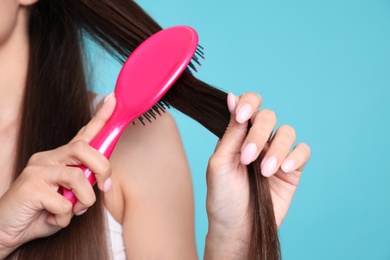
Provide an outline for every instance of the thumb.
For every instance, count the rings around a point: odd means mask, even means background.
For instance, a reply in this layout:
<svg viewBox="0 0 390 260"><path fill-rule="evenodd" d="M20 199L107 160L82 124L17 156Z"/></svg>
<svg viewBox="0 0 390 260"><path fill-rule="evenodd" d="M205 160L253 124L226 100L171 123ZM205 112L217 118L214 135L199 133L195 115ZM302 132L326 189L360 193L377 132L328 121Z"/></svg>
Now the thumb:
<svg viewBox="0 0 390 260"><path fill-rule="evenodd" d="M232 161L237 155L241 151L241 147L247 133L247 128L248 122L241 123L237 122L236 117L236 106L238 102L239 98L233 94L229 92L227 96L227 104L231 115L229 123L224 134L220 140L216 148L214 155L221 158L225 158L227 160Z"/></svg>
<svg viewBox="0 0 390 260"><path fill-rule="evenodd" d="M97 112L89 122L89 123L82 128L80 130L74 138L70 142L70 143L81 140L85 141L89 144L93 139L103 127L111 116L114 110L116 105L116 101L115 94L111 93L111 94L107 95L103 102L103 103Z"/></svg>

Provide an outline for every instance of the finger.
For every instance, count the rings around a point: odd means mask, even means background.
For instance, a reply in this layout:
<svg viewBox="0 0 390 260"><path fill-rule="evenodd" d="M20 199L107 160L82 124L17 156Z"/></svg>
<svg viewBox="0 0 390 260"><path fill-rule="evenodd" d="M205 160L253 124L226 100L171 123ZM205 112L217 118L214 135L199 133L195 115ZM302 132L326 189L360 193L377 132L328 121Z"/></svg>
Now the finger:
<svg viewBox="0 0 390 260"><path fill-rule="evenodd" d="M239 98L232 93L230 91L227 96L227 103L228 109L231 114L235 113L235 109L238 102Z"/></svg>
<svg viewBox="0 0 390 260"><path fill-rule="evenodd" d="M42 201L42 207L50 213L47 218L46 222L51 225L63 228L67 226L70 222L72 217L72 203L56 192L51 192L50 196L46 196Z"/></svg>
<svg viewBox="0 0 390 260"><path fill-rule="evenodd" d="M293 127L286 125L284 125L277 129L275 134L270 142L270 145L268 150L264 157L260 166L263 176L267 177L271 176L276 173L276 172L289 153L296 139L296 135L295 131Z"/></svg>
<svg viewBox="0 0 390 260"><path fill-rule="evenodd" d="M236 112L235 114L236 105L238 102L238 97L231 93L228 93L227 100L228 107L231 112L231 115L229 123L222 138L220 140L216 149L215 153L224 153L228 152L229 154L233 154L239 151L239 146L243 139L246 133L246 128L247 128L246 124L240 124L235 120Z"/></svg>
<svg viewBox="0 0 390 260"><path fill-rule="evenodd" d="M311 150L309 146L307 144L303 143L298 143L291 152L285 159L282 164L281 167L282 170L287 173L292 172L297 170L301 172L309 159L311 154Z"/></svg>
<svg viewBox="0 0 390 260"><path fill-rule="evenodd" d="M77 199L77 203L74 205L73 210L76 213L84 211L95 203L96 197L92 187L85 176L83 171L77 167L60 167L58 166L54 167L47 167L46 171L51 171L51 181L55 186L59 185L69 190L71 190Z"/></svg>
<svg viewBox="0 0 390 260"><path fill-rule="evenodd" d="M221 156L226 158L226 160L231 160L232 156L236 156L236 155L240 150L241 145L245 137L247 130L247 123L241 124L236 121L236 106L238 102L239 98L232 93L228 93L227 100L228 107L231 112L231 115L229 123L226 129L224 134L218 143L217 147L216 147L214 155L217 156Z"/></svg>
<svg viewBox="0 0 390 260"><path fill-rule="evenodd" d="M108 159L102 154L97 150L93 148L84 142L82 141L77 141L69 145L69 149L71 150L71 157L76 159L80 162L76 164L84 165L88 169L94 174L97 183L100 190L104 192L108 192L110 190L112 181L110 177L112 172L110 163Z"/></svg>
<svg viewBox="0 0 390 260"><path fill-rule="evenodd" d="M265 109L266 110L259 110L253 118L253 122L252 126L249 131L244 143L241 148L240 160L242 164L247 165L254 161L258 157L260 153L263 149L265 145L269 140L277 121L275 113L273 111Z"/></svg>
<svg viewBox="0 0 390 260"><path fill-rule="evenodd" d="M79 140L50 151L50 156L45 156L52 159L52 164L63 166L70 166L82 165L94 173L99 189L106 192L110 189L110 185L111 167L108 159L102 154L97 150L93 148L87 143L85 141Z"/></svg>
<svg viewBox="0 0 390 260"><path fill-rule="evenodd" d="M260 108L262 101L262 100L261 96L255 93L249 92L251 93L245 93L241 95L238 101L237 107L235 113L236 111L236 118L237 122L242 123L240 124L244 123L249 120L256 111Z"/></svg>
<svg viewBox="0 0 390 260"><path fill-rule="evenodd" d="M89 143L98 133L103 127L106 123L112 114L114 110L116 103L115 93L111 93L104 99L104 103L103 104L88 124L81 129L78 133L70 142L73 142L79 140L83 140Z"/></svg>
<svg viewBox="0 0 390 260"><path fill-rule="evenodd" d="M70 223L70 222L73 215L70 211L70 213L64 214L60 214L54 215L56 214L50 214L47 216L46 223L53 226L63 228L67 227Z"/></svg>

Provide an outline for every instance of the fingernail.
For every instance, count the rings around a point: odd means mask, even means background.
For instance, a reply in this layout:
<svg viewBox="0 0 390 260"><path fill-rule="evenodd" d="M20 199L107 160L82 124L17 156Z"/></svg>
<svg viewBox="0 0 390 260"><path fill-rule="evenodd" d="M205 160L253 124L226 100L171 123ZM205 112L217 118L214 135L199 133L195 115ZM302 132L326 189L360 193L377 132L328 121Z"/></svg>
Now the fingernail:
<svg viewBox="0 0 390 260"><path fill-rule="evenodd" d="M247 144L241 154L240 159L240 160L242 164L247 165L251 163L255 158L257 151L257 147L254 143L251 143Z"/></svg>
<svg viewBox="0 0 390 260"><path fill-rule="evenodd" d="M83 215L87 210L88 209L85 209L76 213L74 214L77 216Z"/></svg>
<svg viewBox="0 0 390 260"><path fill-rule="evenodd" d="M291 171L293 168L295 164L295 161L291 159L290 159L286 161L282 164L281 168L285 173L286 171L286 173Z"/></svg>
<svg viewBox="0 0 390 260"><path fill-rule="evenodd" d="M103 189L103 191L106 192L110 191L110 190L112 186L112 180L113 179L109 178L104 182Z"/></svg>
<svg viewBox="0 0 390 260"><path fill-rule="evenodd" d="M239 108L239 109L237 113L236 118L237 122L242 123L246 122L250 117L250 114L252 110L252 106L248 104L246 104Z"/></svg>
<svg viewBox="0 0 390 260"><path fill-rule="evenodd" d="M105 97L103 103L106 103L114 94L114 92L111 93Z"/></svg>
<svg viewBox="0 0 390 260"><path fill-rule="evenodd" d="M233 112L235 108L235 98L234 93L233 95L230 91L227 96L227 103L228 109L230 113L234 113Z"/></svg>
<svg viewBox="0 0 390 260"><path fill-rule="evenodd" d="M269 177L275 173L277 164L277 158L274 156L272 156L267 159L262 168L262 172L263 176L268 177Z"/></svg>

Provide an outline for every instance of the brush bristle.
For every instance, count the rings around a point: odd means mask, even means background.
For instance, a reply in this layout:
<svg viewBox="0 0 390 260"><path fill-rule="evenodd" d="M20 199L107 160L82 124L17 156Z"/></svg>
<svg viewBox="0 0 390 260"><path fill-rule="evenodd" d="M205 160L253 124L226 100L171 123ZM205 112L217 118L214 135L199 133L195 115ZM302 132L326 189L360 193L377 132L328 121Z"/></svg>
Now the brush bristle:
<svg viewBox="0 0 390 260"><path fill-rule="evenodd" d="M144 126L145 124L145 120L152 124L152 120L157 120L157 116L162 116L165 112L166 109L170 108L170 106L168 102L161 100L154 105L154 106L141 116L137 118ZM196 72L198 72L198 71L194 63L195 63L199 66L203 66L202 65L199 60L201 60L199 59L205 60L204 52L204 48L201 46L199 44L191 60L186 69L186 71L192 74L192 70ZM133 121L133 124L135 124L135 121Z"/></svg>

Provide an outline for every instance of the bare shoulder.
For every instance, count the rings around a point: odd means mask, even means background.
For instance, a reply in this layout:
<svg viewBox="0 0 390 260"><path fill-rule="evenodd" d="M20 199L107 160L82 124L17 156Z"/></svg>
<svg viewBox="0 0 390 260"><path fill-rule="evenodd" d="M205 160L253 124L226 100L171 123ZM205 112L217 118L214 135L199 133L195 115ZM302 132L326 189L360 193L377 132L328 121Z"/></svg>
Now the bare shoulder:
<svg viewBox="0 0 390 260"><path fill-rule="evenodd" d="M113 186L112 191L105 195L105 203L111 213L123 225L126 250L132 253L126 257L134 258L142 257L141 253L150 251L152 245L156 254L164 252L164 254L174 260L182 250L195 253L193 214L193 195L190 171L177 126L172 116L167 113L151 123L147 123L144 127L139 121L134 125L130 125L123 134L119 141L111 158Z"/></svg>
<svg viewBox="0 0 390 260"><path fill-rule="evenodd" d="M117 194L111 194L111 192L105 196L107 207L111 209L111 196L113 201L117 201L121 198L122 199L130 198L140 191L141 184L144 193L148 189L152 190L156 188L152 185L158 185L160 179L166 178L163 173L175 163L180 163L184 171L189 171L184 151L176 124L173 118L169 113L166 113L151 123L143 125L138 121L134 125L130 124L122 135L110 159L113 172L112 176L114 189L112 193L119 193ZM114 216L117 220L121 220L123 216L118 216L115 211L121 206L117 205L113 205L112 209Z"/></svg>
<svg viewBox="0 0 390 260"><path fill-rule="evenodd" d="M144 180L152 175L145 175L146 170L163 170L167 167L172 167L172 164L180 164L188 171L186 158L178 129L174 119L168 112L151 123L144 125L137 121L135 125L131 125L126 129L116 147L111 162L115 170L119 170L115 173L121 178L130 178L133 182L135 177ZM155 173L148 173L157 175L156 177L161 175Z"/></svg>

